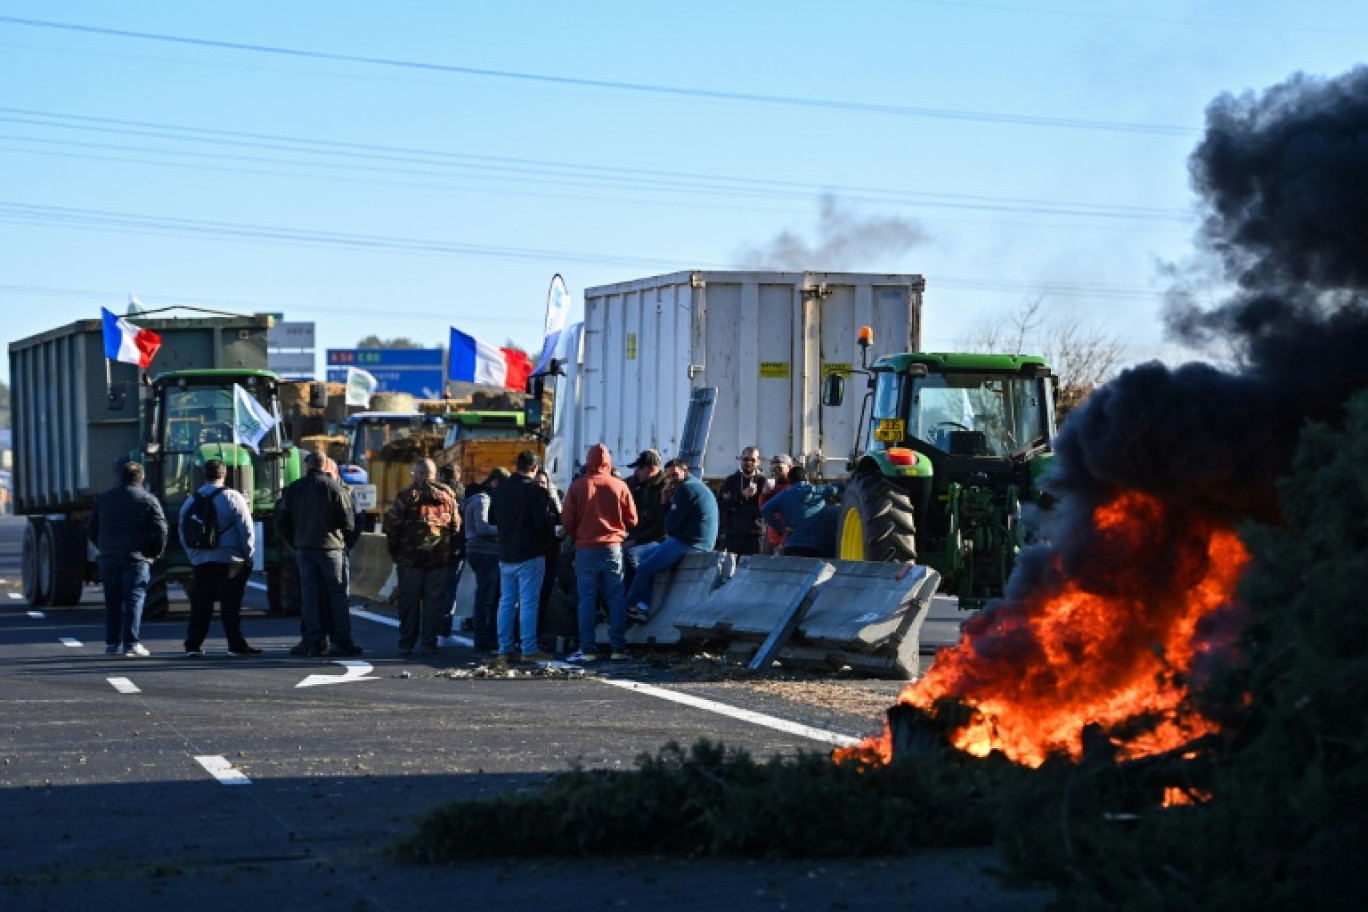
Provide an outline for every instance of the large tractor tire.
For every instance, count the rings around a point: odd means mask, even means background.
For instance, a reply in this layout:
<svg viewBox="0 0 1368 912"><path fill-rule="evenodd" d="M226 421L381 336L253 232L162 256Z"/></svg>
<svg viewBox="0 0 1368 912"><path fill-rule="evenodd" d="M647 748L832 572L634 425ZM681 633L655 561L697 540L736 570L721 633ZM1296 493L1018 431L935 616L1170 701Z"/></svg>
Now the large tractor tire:
<svg viewBox="0 0 1368 912"><path fill-rule="evenodd" d="M911 498L877 472L865 472L852 477L845 488L837 532L837 559L879 562L899 562L916 559L915 523Z"/></svg>
<svg viewBox="0 0 1368 912"><path fill-rule="evenodd" d="M41 584L49 605L64 606L79 604L83 592L87 551L85 530L81 523L59 520L44 524L40 541L39 561Z"/></svg>
<svg viewBox="0 0 1368 912"><path fill-rule="evenodd" d="M33 607L42 607L48 604L48 592L44 589L41 568L42 524L30 520L26 525L22 545L22 561L21 570L23 595L27 603Z"/></svg>
<svg viewBox="0 0 1368 912"><path fill-rule="evenodd" d="M269 612L273 614L282 614L296 616L301 613L302 593L298 568L293 551L287 551L282 554L279 564L266 569L267 596Z"/></svg>
<svg viewBox="0 0 1368 912"><path fill-rule="evenodd" d="M155 620L166 616L169 611L169 596L165 560L153 561L150 573L149 582L145 598L143 616L143 620Z"/></svg>

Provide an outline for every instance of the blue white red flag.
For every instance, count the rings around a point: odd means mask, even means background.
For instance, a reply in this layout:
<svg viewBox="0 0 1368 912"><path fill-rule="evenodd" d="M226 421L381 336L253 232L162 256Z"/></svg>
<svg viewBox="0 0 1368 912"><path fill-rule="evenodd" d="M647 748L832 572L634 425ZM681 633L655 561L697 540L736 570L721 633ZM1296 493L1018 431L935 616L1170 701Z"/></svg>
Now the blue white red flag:
<svg viewBox="0 0 1368 912"><path fill-rule="evenodd" d="M449 380L504 387L520 391L524 390L531 371L530 361L525 353L509 348L502 348L480 340L451 327L449 354Z"/></svg>
<svg viewBox="0 0 1368 912"><path fill-rule="evenodd" d="M106 308L102 308L104 349L106 358L147 368L161 345L161 338L157 333L134 326L125 319L115 315Z"/></svg>

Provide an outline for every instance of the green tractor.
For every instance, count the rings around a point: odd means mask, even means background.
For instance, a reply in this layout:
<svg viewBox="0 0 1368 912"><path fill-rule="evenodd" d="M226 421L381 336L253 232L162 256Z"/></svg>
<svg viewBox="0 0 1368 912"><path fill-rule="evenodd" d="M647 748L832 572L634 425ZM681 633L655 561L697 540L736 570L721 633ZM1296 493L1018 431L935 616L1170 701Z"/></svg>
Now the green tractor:
<svg viewBox="0 0 1368 912"><path fill-rule="evenodd" d="M975 608L1000 595L1023 543L1021 504L1042 500L1038 480L1050 465L1055 424L1054 376L1044 358L1024 355L905 353L884 357L857 372L868 376L868 392L862 409L837 531L837 558L870 561L918 561L941 573L942 592L959 597L961 609ZM844 398L844 375L831 373L823 386L823 405L839 406ZM864 362L872 337L863 329L860 341Z"/></svg>

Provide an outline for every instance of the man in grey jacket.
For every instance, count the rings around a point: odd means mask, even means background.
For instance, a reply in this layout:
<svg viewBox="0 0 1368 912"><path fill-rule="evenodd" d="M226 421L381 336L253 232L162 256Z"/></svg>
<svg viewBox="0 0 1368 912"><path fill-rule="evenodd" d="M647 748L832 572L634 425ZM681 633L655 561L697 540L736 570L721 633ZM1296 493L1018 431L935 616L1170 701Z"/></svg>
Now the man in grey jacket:
<svg viewBox="0 0 1368 912"><path fill-rule="evenodd" d="M215 510L219 535L217 544L211 548L185 548L194 568L190 591L190 619L184 644L187 657L204 656L203 643L208 633L216 600L221 606L221 619L231 656L260 655L261 650L249 645L242 634L240 612L255 553L255 534L249 506L242 494L226 485L227 468L222 460L215 458L206 461L203 467L204 484L197 493L211 498ZM186 521L195 499L191 496L183 505L179 514L178 529L183 543L188 538Z"/></svg>
<svg viewBox="0 0 1368 912"><path fill-rule="evenodd" d="M353 641L347 585L346 549L354 529L354 516L350 496L337 481L324 471L326 456L317 452L308 452L304 458L305 475L287 488L277 516L277 527L283 540L294 549L301 582L301 614L304 628L302 642L291 650L292 654L316 657L325 654L324 612L328 612L334 642L326 654L336 656L356 656L364 651Z"/></svg>

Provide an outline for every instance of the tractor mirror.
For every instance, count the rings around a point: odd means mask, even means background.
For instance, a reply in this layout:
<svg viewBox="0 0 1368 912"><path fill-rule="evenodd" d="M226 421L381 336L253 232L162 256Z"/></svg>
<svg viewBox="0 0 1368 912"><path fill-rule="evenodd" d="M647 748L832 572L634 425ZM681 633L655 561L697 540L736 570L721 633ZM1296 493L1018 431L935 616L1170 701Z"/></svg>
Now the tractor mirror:
<svg viewBox="0 0 1368 912"><path fill-rule="evenodd" d="M326 408L328 398L326 381L316 381L309 384L309 406L312 408Z"/></svg>
<svg viewBox="0 0 1368 912"><path fill-rule="evenodd" d="M823 406L833 407L840 406L843 401L845 389L845 379L843 375L837 372L831 372L826 375L823 386L822 397Z"/></svg>
<svg viewBox="0 0 1368 912"><path fill-rule="evenodd" d="M534 397L539 400L542 398L544 391L544 376L539 374L529 377L525 389L526 394L530 397Z"/></svg>

